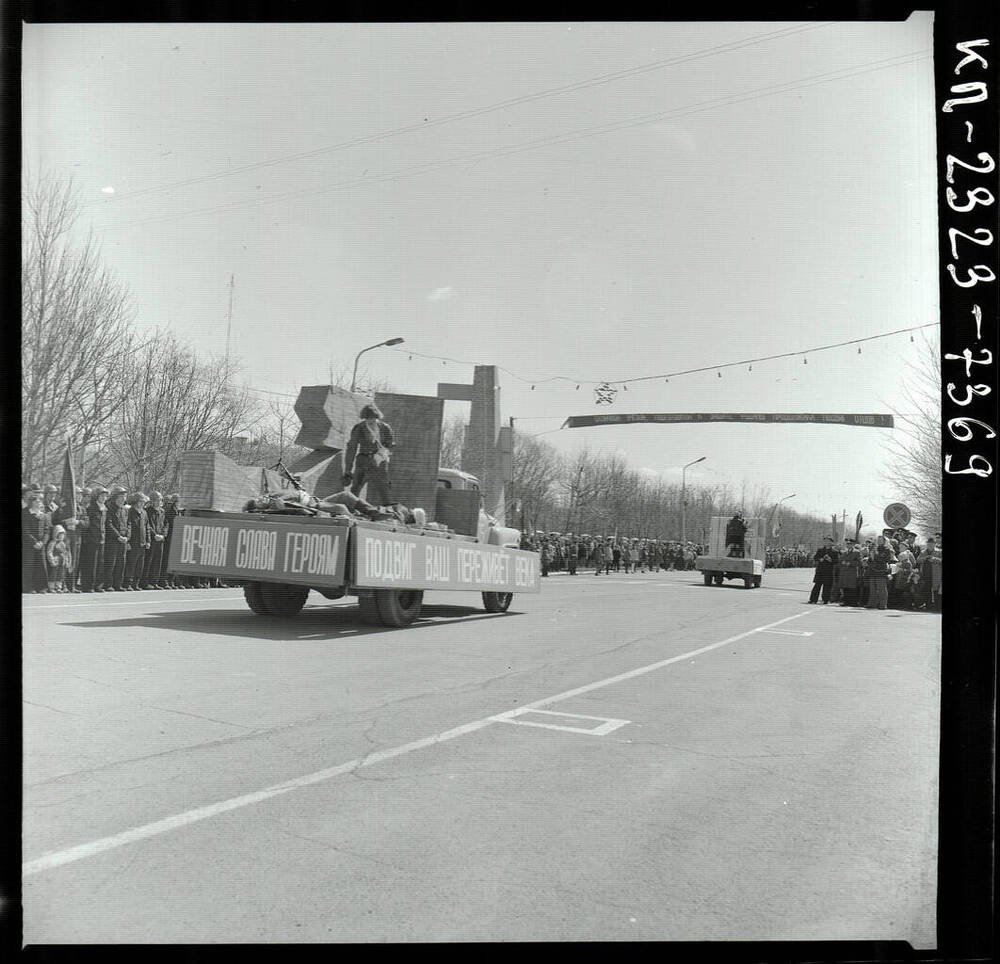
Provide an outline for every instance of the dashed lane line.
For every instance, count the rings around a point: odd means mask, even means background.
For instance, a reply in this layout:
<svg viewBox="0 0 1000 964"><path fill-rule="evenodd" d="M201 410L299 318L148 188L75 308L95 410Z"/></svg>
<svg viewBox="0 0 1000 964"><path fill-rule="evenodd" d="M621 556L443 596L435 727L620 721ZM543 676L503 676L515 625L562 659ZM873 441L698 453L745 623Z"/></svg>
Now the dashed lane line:
<svg viewBox="0 0 1000 964"><path fill-rule="evenodd" d="M109 836L66 849L45 854L22 865L22 873L25 877L101 854L229 812L287 794L297 789L326 781L353 771L446 742L498 723L505 714L496 714L396 747L374 752L361 757L252 792L186 811ZM652 672L714 650L799 618L807 613L800 612L760 627L755 627L717 642L600 680L525 704L510 713L516 714L546 706Z"/></svg>

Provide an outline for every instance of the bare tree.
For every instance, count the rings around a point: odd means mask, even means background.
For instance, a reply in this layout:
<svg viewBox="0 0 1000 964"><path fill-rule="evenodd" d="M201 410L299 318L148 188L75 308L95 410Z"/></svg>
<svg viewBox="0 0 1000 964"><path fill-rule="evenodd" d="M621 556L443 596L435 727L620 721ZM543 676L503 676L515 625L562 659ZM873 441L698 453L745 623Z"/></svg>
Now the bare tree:
<svg viewBox="0 0 1000 964"><path fill-rule="evenodd" d="M73 184L46 177L29 186L25 199L22 256L22 469L24 477L53 476L61 459L63 444L68 437L79 449L95 441L104 432L130 388L128 360L136 348L136 339L130 330L131 308L127 289L102 266L98 247L91 236L76 241L73 234L81 207Z"/></svg>
<svg viewBox="0 0 1000 964"><path fill-rule="evenodd" d="M454 415L445 419L442 424L441 445L439 464L444 467L455 468L461 465L466 426L462 416Z"/></svg>
<svg viewBox="0 0 1000 964"><path fill-rule="evenodd" d="M241 461L258 415L255 403L242 391L232 386L232 369L222 360L203 361L171 335L159 334L129 361L136 372L140 390L127 392L117 405L111 435L102 453L113 481L123 482L131 487L142 485L173 488L177 485L177 462L183 452L201 448L213 448Z"/></svg>
<svg viewBox="0 0 1000 964"><path fill-rule="evenodd" d="M894 409L896 428L887 445L893 467L883 473L883 477L891 483L900 500L906 503L911 509L915 523L927 532L940 531L942 522L942 479L940 409L941 388L939 339L921 336L921 350L917 361L906 364L910 376L904 379L904 399L909 411L902 413Z"/></svg>

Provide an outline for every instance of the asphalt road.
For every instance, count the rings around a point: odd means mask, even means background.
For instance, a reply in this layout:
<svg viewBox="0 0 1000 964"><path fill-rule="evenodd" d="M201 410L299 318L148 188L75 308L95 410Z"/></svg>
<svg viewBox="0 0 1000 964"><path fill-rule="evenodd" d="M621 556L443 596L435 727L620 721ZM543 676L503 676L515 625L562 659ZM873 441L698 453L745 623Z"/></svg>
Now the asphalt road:
<svg viewBox="0 0 1000 964"><path fill-rule="evenodd" d="M810 570L773 570L759 589L703 587L699 573L551 576L539 596L516 596L509 614L485 615L475 594L427 594L422 620L400 631L358 624L351 601L332 603L315 594L294 620L253 616L234 589L24 597L24 943L271 942L478 940L908 940L916 947L934 947L940 620L936 615L806 605Z"/></svg>

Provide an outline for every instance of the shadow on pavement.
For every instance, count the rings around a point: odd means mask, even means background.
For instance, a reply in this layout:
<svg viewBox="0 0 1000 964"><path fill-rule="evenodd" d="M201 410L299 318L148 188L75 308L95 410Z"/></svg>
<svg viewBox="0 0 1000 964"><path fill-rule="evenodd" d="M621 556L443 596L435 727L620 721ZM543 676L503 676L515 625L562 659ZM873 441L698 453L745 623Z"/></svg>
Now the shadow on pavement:
<svg viewBox="0 0 1000 964"><path fill-rule="evenodd" d="M63 624L77 627L119 629L139 627L255 639L289 640L353 638L364 635L392 632L409 632L428 627L517 616L517 611L504 614L485 613L481 608L451 605L424 605L418 618L409 626L401 629L363 623L356 606L308 606L294 617L259 616L252 613L241 602L226 610L210 609L149 613L142 615L116 619L78 620Z"/></svg>

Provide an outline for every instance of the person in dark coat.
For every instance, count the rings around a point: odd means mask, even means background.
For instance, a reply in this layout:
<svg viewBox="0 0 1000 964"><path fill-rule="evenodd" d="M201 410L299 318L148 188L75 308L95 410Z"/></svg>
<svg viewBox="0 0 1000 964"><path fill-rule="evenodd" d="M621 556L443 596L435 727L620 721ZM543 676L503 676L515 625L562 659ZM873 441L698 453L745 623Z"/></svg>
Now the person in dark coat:
<svg viewBox="0 0 1000 964"><path fill-rule="evenodd" d="M125 506L126 490L120 486L114 486L109 497L105 522L104 569L104 591L123 591L130 530L128 512Z"/></svg>
<svg viewBox="0 0 1000 964"><path fill-rule="evenodd" d="M727 557L743 558L745 551L745 535L748 528L742 513L738 513L727 523L725 536L727 547Z"/></svg>
<svg viewBox="0 0 1000 964"><path fill-rule="evenodd" d="M942 564L940 551L934 538L928 538L924 549L917 562L918 580L916 591L917 606L932 612L940 609L941 597L941 572Z"/></svg>
<svg viewBox="0 0 1000 964"><path fill-rule="evenodd" d="M43 493L39 490L29 490L26 494L27 505L22 508L22 592L45 593L49 591L47 571L45 561L45 550L49 537L51 525L49 517L43 506Z"/></svg>
<svg viewBox="0 0 1000 964"><path fill-rule="evenodd" d="M183 588L182 580L184 577L168 573L168 566L170 549L176 518L183 513L178 492L167 496L164 512L164 523L166 527L166 534L158 582L170 589L178 589Z"/></svg>
<svg viewBox="0 0 1000 964"><path fill-rule="evenodd" d="M86 525L82 528L79 565L80 571L80 588L82 592L94 592L102 590L104 582L104 554L106 517L107 513L106 500L110 491L101 485L97 485L92 488L91 498L86 510Z"/></svg>
<svg viewBox="0 0 1000 964"><path fill-rule="evenodd" d="M813 558L816 567L814 576L813 585L808 602L812 604L816 604L822 591L822 604L829 604L833 581L834 567L839 561L838 555L833 546L833 537L825 537L823 546L816 551Z"/></svg>
<svg viewBox="0 0 1000 964"><path fill-rule="evenodd" d="M847 539L845 552L841 556L838 564L841 595L841 606L856 606L861 575L861 553L854 539Z"/></svg>
<svg viewBox="0 0 1000 964"><path fill-rule="evenodd" d="M383 419L383 415L374 404L366 404L361 411L361 420L352 427L345 455L345 468L344 485L351 481L351 491L360 497L367 484L366 500L379 506L392 504L388 469L391 451L395 443L392 429Z"/></svg>
<svg viewBox="0 0 1000 964"><path fill-rule="evenodd" d="M150 538L148 528L148 519L145 509L149 499L143 492L136 492L131 498L128 512L129 530L129 538L124 581L125 590L136 591L142 588L143 573L146 565L148 552L150 548Z"/></svg>
<svg viewBox="0 0 1000 964"><path fill-rule="evenodd" d="M876 539L876 545L869 555L868 571L869 591L868 602L866 608L886 609L888 604L888 581L891 564L895 561L895 555L885 537L881 535Z"/></svg>
<svg viewBox="0 0 1000 964"><path fill-rule="evenodd" d="M150 545L143 577L143 589L162 588L167 588L161 578L161 574L167 529L165 512L162 494L158 491L153 491L150 496L150 501L145 510L146 512Z"/></svg>

